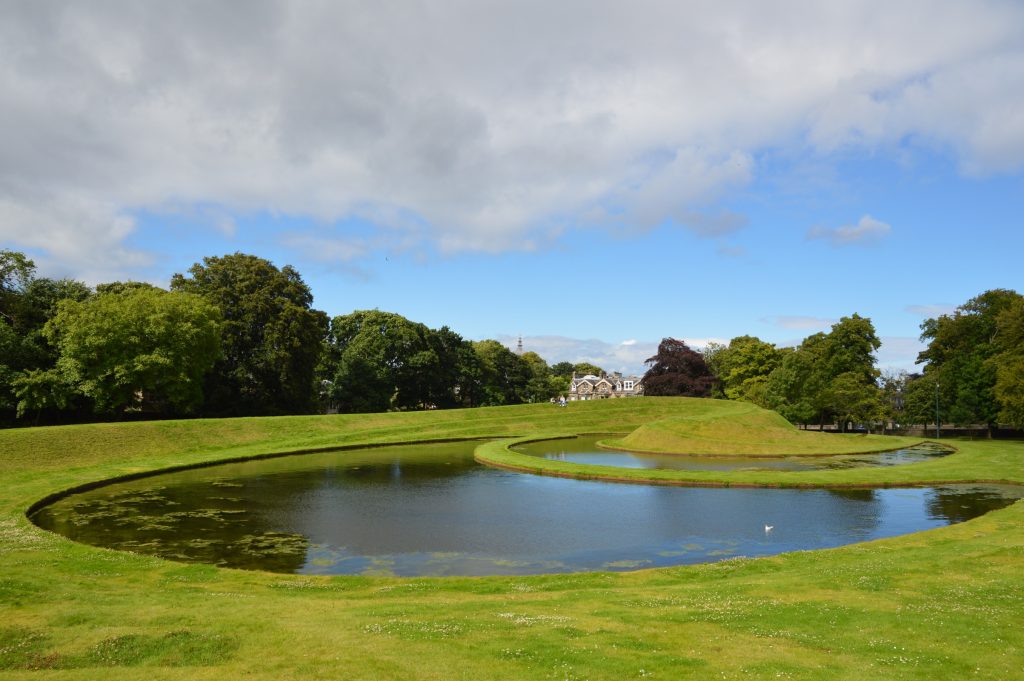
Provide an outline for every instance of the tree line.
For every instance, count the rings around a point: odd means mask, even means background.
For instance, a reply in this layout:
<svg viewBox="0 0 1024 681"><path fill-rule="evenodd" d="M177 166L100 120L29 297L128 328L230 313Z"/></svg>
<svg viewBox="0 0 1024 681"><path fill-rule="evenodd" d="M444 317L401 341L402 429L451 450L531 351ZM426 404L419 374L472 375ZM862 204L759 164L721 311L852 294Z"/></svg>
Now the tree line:
<svg viewBox="0 0 1024 681"><path fill-rule="evenodd" d="M747 401L778 412L795 424L838 424L843 431L848 424L871 423L883 419L883 400L877 381L879 375L874 354L881 345L870 320L855 313L834 324L828 333L818 333L808 337L797 347L781 347L749 335L733 338L728 344L710 343L700 354L675 339L663 339L657 355L647 360L649 368L644 378L644 392L648 395L686 395Z"/></svg>
<svg viewBox="0 0 1024 681"><path fill-rule="evenodd" d="M1024 296L1004 288L985 292L944 315L923 321L921 339L928 346L917 356L922 372L879 372L874 354L881 345L870 319L855 314L840 319L829 331L811 335L795 347L779 347L752 336L738 336L726 344L711 343L699 354L676 339L664 339L656 356L646 360L649 368L644 380L646 395L688 395L748 401L775 410L796 424L838 424L844 431L848 424L876 424L923 425L939 421L960 426L984 426L992 429L1001 424L1024 429Z"/></svg>
<svg viewBox="0 0 1024 681"><path fill-rule="evenodd" d="M141 282L111 282L91 288L75 280L37 277L34 263L21 252L0 251L0 422L53 423L126 417L225 416L319 413L328 410L353 412L486 406L547 400L566 391L572 371L601 372L597 366L563 362L550 366L534 351L517 355L496 340L468 341L447 327L432 329L394 314L370 309L332 318L312 306L313 294L295 269L242 253L205 258L183 274L174 274L167 290Z"/></svg>
<svg viewBox="0 0 1024 681"><path fill-rule="evenodd" d="M496 340L469 341L447 327L433 329L393 313L365 309L332 318L313 307L313 294L294 268L242 253L207 258L172 278L167 290L141 282L111 282L91 288L75 280L37 277L34 263L21 252L0 250L0 423L53 423L139 416L150 417L268 415L471 407L545 401L567 392L571 374L603 374L593 364L560 362L551 366L534 351L518 355ZM646 395L689 395L749 401L778 412L797 424L934 423L936 398L943 423L1024 426L1024 296L998 288L971 299L951 313L926 320L920 328L927 346L918 359L923 371L880 374L874 356L881 344L870 319L855 313L792 347L781 347L746 334L696 352L680 340L665 338L648 364L643 384Z"/></svg>

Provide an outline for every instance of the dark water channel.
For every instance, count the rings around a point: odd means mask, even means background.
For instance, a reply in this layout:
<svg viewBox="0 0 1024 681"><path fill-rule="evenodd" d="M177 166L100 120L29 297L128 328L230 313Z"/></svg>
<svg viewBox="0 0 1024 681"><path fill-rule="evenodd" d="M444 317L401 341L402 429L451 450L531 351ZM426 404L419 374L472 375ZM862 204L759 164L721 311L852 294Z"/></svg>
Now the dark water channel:
<svg viewBox="0 0 1024 681"><path fill-rule="evenodd" d="M624 468L718 471L753 470L780 470L793 471L900 465L914 463L948 455L952 450L933 443L926 443L913 447L874 454L846 455L819 457L796 456L779 458L732 456L701 456L639 453L602 449L596 443L600 440L618 437L611 435L597 435L535 442L517 446L515 450L522 453L549 459L579 463L612 466Z"/></svg>
<svg viewBox="0 0 1024 681"><path fill-rule="evenodd" d="M177 560L290 573L329 574L483 575L635 569L836 546L927 529L965 520L1007 505L1024 495L1021 487L957 486L924 489L800 490L680 488L581 481L499 471L476 464L471 457L475 442L334 452L218 466L115 484L68 497L37 511L32 518L39 525L84 543L151 554Z"/></svg>

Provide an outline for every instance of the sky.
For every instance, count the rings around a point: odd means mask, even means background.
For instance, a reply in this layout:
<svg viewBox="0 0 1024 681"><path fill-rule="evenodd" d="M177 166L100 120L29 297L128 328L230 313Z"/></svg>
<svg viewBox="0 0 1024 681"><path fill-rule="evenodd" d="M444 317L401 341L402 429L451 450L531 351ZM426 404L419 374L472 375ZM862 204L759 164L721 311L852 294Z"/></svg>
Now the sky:
<svg viewBox="0 0 1024 681"><path fill-rule="evenodd" d="M205 257L244 252L297 268L314 293L314 306L333 316L376 307L434 327L446 325L470 340L493 338L537 352L548 361L590 361L610 371L640 373L662 337L682 338L696 347L746 334L789 346L855 312L871 319L881 340L879 367L914 370L922 320L946 313L989 288L1024 289L1024 4L1018 1L744 2L453 0L437 3L408 1L88 2L8 0L0 12L0 247L28 253L41 276L75 278L90 284L131 279L162 285Z"/></svg>

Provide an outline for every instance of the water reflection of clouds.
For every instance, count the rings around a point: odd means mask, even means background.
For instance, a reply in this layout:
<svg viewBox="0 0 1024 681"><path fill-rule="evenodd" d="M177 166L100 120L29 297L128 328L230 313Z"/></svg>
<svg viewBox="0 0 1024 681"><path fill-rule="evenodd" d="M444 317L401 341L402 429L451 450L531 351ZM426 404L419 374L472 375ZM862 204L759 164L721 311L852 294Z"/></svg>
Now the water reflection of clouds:
<svg viewBox="0 0 1024 681"><path fill-rule="evenodd" d="M760 555L833 546L924 529L972 517L1022 496L1017 487L1011 495L992 487L921 489L833 490L728 489L627 485L519 474L485 468L472 462L473 442L297 457L191 471L106 487L71 497L41 510L34 518L42 525L80 541L197 562L312 574L481 575L632 569L709 561L735 555Z"/></svg>

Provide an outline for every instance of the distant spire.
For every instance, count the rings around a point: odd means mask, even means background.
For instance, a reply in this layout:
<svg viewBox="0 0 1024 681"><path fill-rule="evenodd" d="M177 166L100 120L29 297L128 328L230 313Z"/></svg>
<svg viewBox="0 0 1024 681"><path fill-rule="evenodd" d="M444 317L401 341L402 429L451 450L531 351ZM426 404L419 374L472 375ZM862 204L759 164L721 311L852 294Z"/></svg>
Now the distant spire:
<svg viewBox="0 0 1024 681"><path fill-rule="evenodd" d="M524 353L522 336L520 335L518 338L517 346L516 350L516 354L521 356Z"/></svg>

